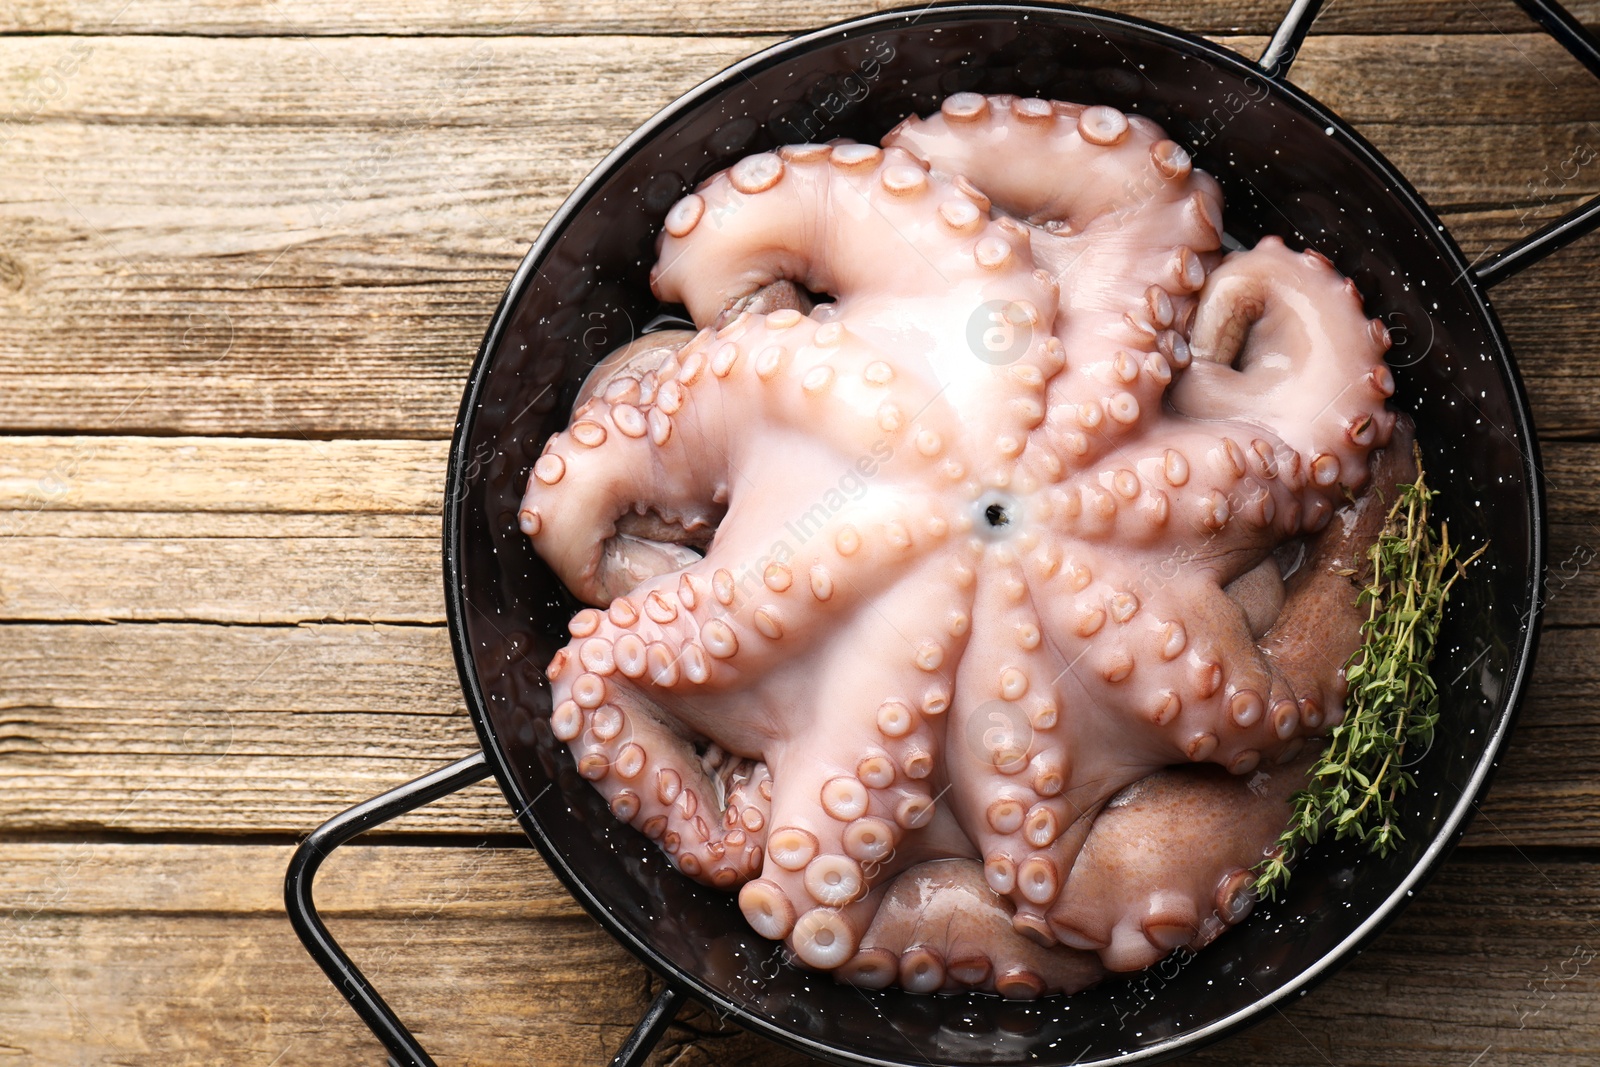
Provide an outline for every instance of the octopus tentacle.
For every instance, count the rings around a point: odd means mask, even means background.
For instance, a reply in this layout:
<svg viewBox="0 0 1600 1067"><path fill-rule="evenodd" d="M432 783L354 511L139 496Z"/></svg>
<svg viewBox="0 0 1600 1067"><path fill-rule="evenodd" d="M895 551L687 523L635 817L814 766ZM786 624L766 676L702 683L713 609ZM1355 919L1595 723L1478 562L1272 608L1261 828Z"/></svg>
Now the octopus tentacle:
<svg viewBox="0 0 1600 1067"><path fill-rule="evenodd" d="M683 301L698 323L747 292L791 279L838 297L806 317L773 314L747 328L728 358L736 364L741 351L763 381L786 382L756 402L786 424L829 435L847 453L914 450L960 479L971 473L992 474L1023 451L1029 431L1045 419L1043 384L1062 362L1058 347L1047 349L1058 291L1051 277L1034 269L1028 230L1009 219L992 221L980 193L933 175L905 151L842 143L831 146L801 146L763 157L760 182L738 167L713 177L670 214L652 284L661 299ZM994 456L983 456L986 472L969 471L974 458L947 454L947 443L977 414L994 425ZM985 348L989 315L1008 331L1019 330L1022 338L997 356ZM889 343L917 348L925 358L892 366L880 358ZM926 292L941 292L941 300L918 299ZM886 264L885 249L902 250Z"/></svg>
<svg viewBox="0 0 1600 1067"><path fill-rule="evenodd" d="M1083 642L1066 647L1051 637L1053 592L1047 583L1032 582L1033 596L1027 596L1026 561L1014 557L1015 544L1004 542L990 550L993 555L1013 554L1013 564L986 571L976 590L973 630L1002 638L973 645L962 660L946 747L951 799L981 857L988 887L1012 901L1016 931L1044 945L1054 942L1043 915L1059 893L1100 803L1149 768L1104 756L1111 733L1073 677ZM1080 562L1056 558L1056 575L1069 585L1061 570L1082 573Z"/></svg>
<svg viewBox="0 0 1600 1067"><path fill-rule="evenodd" d="M650 706L669 709L677 720L737 752L756 752L773 733L779 710L768 706L743 707L732 716L728 705L743 679L774 670L815 638L812 622L829 616L828 608L848 607L860 597L845 592L837 605L817 604L811 594L797 588L792 568L770 564L763 570L741 559L733 569L723 564L735 561L717 546L709 556L684 569L653 578L601 610L587 608L568 623L573 640L557 658L604 677L615 688Z"/></svg>
<svg viewBox="0 0 1600 1067"><path fill-rule="evenodd" d="M519 517L520 526L568 588L589 604L604 605L652 576L681 568L699 557L692 546L709 542L727 499L727 444L719 393L702 388L695 392L695 409L685 412L688 380L704 376L693 336L675 331L644 336L607 359L585 385L585 395L568 428L552 437L533 466Z"/></svg>
<svg viewBox="0 0 1600 1067"><path fill-rule="evenodd" d="M1310 731L1295 714L1296 682L1278 670L1255 643L1247 614L1216 579L1193 575L1149 596L1149 616L1137 637L1144 650L1135 682L1153 692L1146 709L1130 717L1128 727L1135 744L1158 757L1157 762L1205 761L1218 763L1239 774L1251 773L1264 758L1271 760Z"/></svg>
<svg viewBox="0 0 1600 1067"><path fill-rule="evenodd" d="M1040 225L1054 223L1063 235L1082 233L1108 221L1164 229L1172 240L1187 240L1204 251L1220 247L1221 195L1217 183L1202 171L1194 171L1186 151L1168 140L1155 123L1102 106L1089 106L1004 95L985 96L964 91L947 98L936 116L909 118L883 138L884 145L907 150L939 172L964 177L1005 212ZM1193 292L1202 280L1191 274L1184 279ZM1071 183L1060 180L1065 172L1073 175Z"/></svg>
<svg viewBox="0 0 1600 1067"><path fill-rule="evenodd" d="M952 992L970 989L999 994L1010 999L1032 999L1050 993L1075 992L1097 982L1104 972L1092 954L1067 950L1050 950L1014 933L1007 901L988 886L978 865L969 859L945 859L921 863L897 876L883 895L857 953L835 972L838 980L866 988L881 988L895 983L915 992Z"/></svg>
<svg viewBox="0 0 1600 1067"><path fill-rule="evenodd" d="M713 774L686 738L663 722L654 708L601 664L590 663L551 673L557 702L550 721L553 733L572 748L579 772L606 797L614 814L658 842L681 872L723 888L732 888L759 872L763 857L760 832L766 820L767 802L760 790L762 775L752 770L730 785ZM581 666L596 666L598 671L582 671Z"/></svg>
<svg viewBox="0 0 1600 1067"><path fill-rule="evenodd" d="M711 178L670 211L650 283L660 299L685 304L696 323L711 322L721 309L746 294L783 279L847 300L852 293L898 291L906 296L944 289L1008 294L1034 270L1026 232L992 222L971 196L945 179L929 175L924 165L907 151L842 142L836 145L808 145L752 156ZM903 249L903 254L885 258L885 249ZM971 307L963 304L958 310L964 319Z"/></svg>
<svg viewBox="0 0 1600 1067"><path fill-rule="evenodd" d="M1330 512L1316 506L1321 497L1311 498L1291 461L1297 455L1264 430L1254 434L1179 423L1169 428L1156 447L1144 444L1121 449L1101 467L1067 477L1048 491L1048 514L1041 517L1063 538L1147 550L1139 554L1152 570L1236 556L1253 566L1262 551L1325 520ZM1222 562L1218 569L1226 571L1237 565Z"/></svg>
<svg viewBox="0 0 1600 1067"><path fill-rule="evenodd" d="M1080 355L1064 373L1051 379L1048 391L1049 407L1040 443L1069 464L1088 467L1120 450L1122 445L1162 416L1164 394L1172 380L1190 364L1187 341L1176 330L1164 329L1111 347L1101 343L1075 346ZM1101 353L1098 359L1089 353Z"/></svg>
<svg viewBox="0 0 1600 1067"><path fill-rule="evenodd" d="M958 93L946 100L937 116L908 119L883 139L886 145L908 149L937 173L961 177L990 197L995 208L1031 222L1033 259L1060 287L1056 332L1069 358L1068 370L1049 383L1050 437L1068 455L1100 454L1138 420L1139 410L1154 411L1171 373L1188 363L1183 336L1221 239L1221 192L1213 178L1193 168L1187 153L1147 120L1110 109L1015 97ZM1090 409L1106 404L1108 384L1119 399L1110 419Z"/></svg>
<svg viewBox="0 0 1600 1067"><path fill-rule="evenodd" d="M916 641L917 612L909 611L889 617L863 616L848 624L846 635L871 667L871 685L859 678L829 677L806 679L814 700L822 707L859 709L829 720L837 725L822 738L801 735L766 752L775 779L770 831L761 883L740 900L752 922L780 929L778 919L793 913L794 926L775 936L786 936L801 959L814 966L833 967L852 956L873 914L868 894L913 860L916 847L902 848L909 838L930 825L935 814L933 769L943 760L942 722L951 700L950 680L941 668L951 642Z"/></svg>
<svg viewBox="0 0 1600 1067"><path fill-rule="evenodd" d="M1346 688L1342 669L1360 645L1360 626L1367 616L1356 595L1372 578L1368 551L1381 530L1399 485L1415 481L1418 475L1413 448L1415 430L1409 417L1398 415L1389 445L1370 459L1370 485L1335 525L1309 546L1305 559L1285 582L1284 603L1277 620L1260 641L1261 650L1278 671L1295 682L1300 715L1308 731L1315 732L1334 725L1341 719Z"/></svg>
<svg viewBox="0 0 1600 1067"><path fill-rule="evenodd" d="M1105 560L1096 576L1084 564L1069 560L1057 580L1079 589L1077 601L1066 595L1051 599L1043 613L1045 632L1092 667L1106 655L1127 657L1117 671L1079 671L1092 707L1123 707L1133 714L1123 723L1126 751L1158 764L1185 760L1215 762L1240 775L1293 752L1337 718L1344 693L1342 669L1359 644L1362 613L1356 602L1367 549L1376 537L1396 485L1415 478L1410 421L1399 418L1390 447L1372 455L1368 489L1342 521L1328 525L1311 540L1298 567L1285 581L1275 560L1258 546L1245 554L1220 542L1134 576ZM1096 647L1074 652L1070 639L1091 628ZM1130 707L1119 695L1131 686L1148 697ZM1120 632L1114 598L1123 597Z"/></svg>
<svg viewBox="0 0 1600 1067"><path fill-rule="evenodd" d="M1050 915L1051 925L1066 945L1096 953L1109 971L1131 971L1147 967L1181 946L1200 947L1246 916L1254 902L1252 869L1275 843L1289 816L1289 797L1303 786L1310 756L1293 764L1261 771L1248 780L1212 769L1183 767L1159 771L1122 790L1101 812Z"/></svg>
<svg viewBox="0 0 1600 1067"><path fill-rule="evenodd" d="M1382 322L1365 318L1360 293L1317 252L1293 253L1275 236L1264 237L1252 251L1233 253L1209 276L1190 340L1193 364L1174 384L1169 397L1175 409L1194 418L1237 420L1266 426L1300 454L1313 485L1332 498L1343 488L1359 489L1367 479L1367 452L1388 442L1395 417L1384 405L1394 390L1394 379L1382 359L1391 342Z"/></svg>

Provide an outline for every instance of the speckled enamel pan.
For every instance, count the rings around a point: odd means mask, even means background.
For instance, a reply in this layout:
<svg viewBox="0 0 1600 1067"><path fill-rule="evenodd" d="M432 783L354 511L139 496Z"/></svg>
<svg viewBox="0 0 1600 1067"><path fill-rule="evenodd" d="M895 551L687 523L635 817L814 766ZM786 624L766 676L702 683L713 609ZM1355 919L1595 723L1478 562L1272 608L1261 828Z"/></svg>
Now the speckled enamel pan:
<svg viewBox="0 0 1600 1067"><path fill-rule="evenodd" d="M634 131L565 201L528 252L495 312L465 390L449 466L443 540L446 601L456 660L482 751L347 811L315 831L296 853L286 881L290 919L311 953L400 1065L434 1063L331 937L312 905L311 884L323 857L357 834L493 773L531 842L586 910L662 979L662 991L613 1062L641 1064L686 996L744 1027L822 1059L843 1064L1127 1064L1165 1061L1243 1027L1323 980L1396 916L1451 852L1485 791L1527 685L1539 626L1546 525L1536 441L1519 374L1487 295L1494 285L1600 224L1596 200L1495 256L1470 264L1432 211L1390 163L1330 111L1284 80L1320 3L1296 0L1263 57L1254 62L1195 36L1123 16L1043 4L939 4L859 18L770 47L709 79ZM542 443L559 428L589 367L662 313L646 282L661 217L686 189L752 151L841 136L872 143L908 114L929 112L960 89L1106 104L1157 120L1224 186L1231 236L1249 245L1267 233L1326 253L1391 329L1398 404L1414 415L1440 509L1458 541L1491 544L1453 598L1434 669L1442 694L1437 740L1411 767L1420 786L1404 798L1404 847L1383 860L1328 846L1308 854L1285 901L1258 909L1209 948L1075 995L1029 1002L858 990L784 963L780 947L749 930L733 897L676 875L645 838L617 822L548 730L549 686L541 668L566 641L565 623L578 607L517 530L518 500ZM1518 0L1583 63L1600 75L1600 47L1554 2Z"/></svg>

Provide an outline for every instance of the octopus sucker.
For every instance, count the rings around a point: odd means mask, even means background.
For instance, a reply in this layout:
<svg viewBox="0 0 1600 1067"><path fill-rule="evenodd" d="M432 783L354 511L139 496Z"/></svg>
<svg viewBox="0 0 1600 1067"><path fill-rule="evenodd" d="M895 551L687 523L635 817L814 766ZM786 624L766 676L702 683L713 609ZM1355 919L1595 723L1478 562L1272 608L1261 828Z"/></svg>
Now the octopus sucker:
<svg viewBox="0 0 1600 1067"><path fill-rule="evenodd" d="M1398 385L1383 359L1391 339L1333 263L1272 236L1224 256L1222 189L1152 121L1107 107L962 91L873 144L790 145L748 156L685 195L666 213L650 284L661 301L684 306L696 329L648 333L601 360L578 391L571 422L531 463L517 526L585 608L550 665L550 732L617 816L655 842L684 876L734 892L752 929L843 982L932 993L970 988L1021 999L1073 991L1211 940L1250 913L1252 870L1281 829L1321 737L1343 717L1345 663L1361 638L1356 593L1394 486L1414 478L1411 423L1387 405Z"/></svg>

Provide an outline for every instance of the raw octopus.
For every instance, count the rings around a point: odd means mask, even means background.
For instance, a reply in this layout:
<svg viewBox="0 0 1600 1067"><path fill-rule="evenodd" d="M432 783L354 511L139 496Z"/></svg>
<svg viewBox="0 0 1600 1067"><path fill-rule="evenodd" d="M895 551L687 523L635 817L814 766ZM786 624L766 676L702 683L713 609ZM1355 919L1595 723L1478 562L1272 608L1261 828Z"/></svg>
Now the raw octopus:
<svg viewBox="0 0 1600 1067"><path fill-rule="evenodd" d="M1223 256L1221 188L1151 121L1107 107L958 92L931 117L907 119L877 146L841 141L752 154L706 181L667 213L651 287L700 329L649 333L603 360L533 467L519 519L538 552L587 608L570 620L571 642L550 662L551 728L616 816L653 839L686 877L734 891L751 926L808 965L864 987L988 991L1021 998L1077 989L1211 940L1251 910L1253 868L1279 835L1318 738L1342 716L1343 666L1360 641L1356 589L1394 484L1413 478L1409 423L1389 409L1388 337L1351 283L1315 251L1292 252L1277 236Z"/></svg>

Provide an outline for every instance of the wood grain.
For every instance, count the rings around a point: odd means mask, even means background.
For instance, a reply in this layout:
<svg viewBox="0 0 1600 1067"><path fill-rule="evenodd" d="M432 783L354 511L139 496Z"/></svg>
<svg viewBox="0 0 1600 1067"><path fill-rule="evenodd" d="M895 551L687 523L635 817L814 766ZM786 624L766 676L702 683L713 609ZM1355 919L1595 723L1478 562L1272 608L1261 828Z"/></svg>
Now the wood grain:
<svg viewBox="0 0 1600 1067"><path fill-rule="evenodd" d="M0 203L0 385L11 401L0 410L0 430L444 438L451 430L463 378L490 314L519 258L561 197L629 130L684 90L772 37L610 37L237 39L42 36L8 39L0 67L0 148L9 193ZM1545 37L1489 34L1313 38L1296 70L1296 80L1341 111L1398 163L1454 224L1471 251L1499 246L1600 187L1593 166L1562 183L1560 164L1599 140L1600 86ZM1600 246L1590 241L1505 286L1501 303L1545 432L1566 436L1600 431L1587 400L1595 384L1583 346L1585 309L1600 298ZM1247 52L1261 41L1232 39Z"/></svg>
<svg viewBox="0 0 1600 1067"><path fill-rule="evenodd" d="M784 34L885 6L882 0L691 3L684 0L374 0L289 4L263 0L14 0L0 11L0 612L0 1061L43 1065L380 1063L377 1046L297 944L281 911L284 841L348 805L475 749L442 620L437 541L446 447L468 363L511 271L562 197L624 134L690 86ZM1544 435L1553 532L1541 669L1489 798L1457 856L1374 947L1302 1002L1187 1064L1573 1066L1600 1060L1597 965L1600 715L1600 445L1556 440L1600 437L1592 337L1600 288L1600 240L1590 238L1495 291ZM649 976L587 918L527 848L408 847L395 841L517 840L498 789L483 783L386 827L388 843L342 849L320 880L318 898L336 932L444 1064L604 1063L647 1002ZM1469 257L1500 246L1600 189L1600 168L1559 178L1562 162L1600 146L1600 88L1506 0L1342 0L1327 5L1294 75L1392 157L1442 212ZM1107 0L1110 6L1219 36L1254 56L1288 0ZM657 1067L807 1062L699 1012L668 1032ZM1600 0L1574 0L1579 16L1600 22Z"/></svg>
<svg viewBox="0 0 1600 1067"><path fill-rule="evenodd" d="M88 627L54 625L5 627L8 655L1 663L0 760L0 826L16 831L95 830L134 833L198 828L220 833L303 833L341 809L476 750L444 630L436 627L340 626L260 627L125 625ZM498 788L484 782L394 824L396 830L518 832Z"/></svg>
<svg viewBox="0 0 1600 1067"><path fill-rule="evenodd" d="M376 1062L376 1045L297 944L280 909L286 846L0 845L0 906L12 917L0 937L0 1026L5 1052L28 1064L273 1062L277 1065ZM1579 1064L1600 1042L1600 987L1593 979L1597 887L1591 864L1544 860L1535 866L1514 858L1453 861L1376 944L1318 991L1250 1032L1187 1062L1281 1067L1466 1064L1490 1046L1496 1065ZM336 853L318 886L318 901L336 935L443 1064L587 1064L605 1062L645 1004L647 974L579 911L530 850L357 846ZM807 1061L749 1035L721 1030L701 1011L671 1032L657 1064L801 1064ZM1462 960L1470 960L1475 980L1461 983Z"/></svg>
<svg viewBox="0 0 1600 1067"><path fill-rule="evenodd" d="M436 521L428 537L384 537L370 534L289 537L123 536L11 537L0 570L0 617L7 619L183 620L197 619L250 624L354 620L433 624L444 620Z"/></svg>
<svg viewBox="0 0 1600 1067"><path fill-rule="evenodd" d="M9 656L0 665L0 825L35 832L71 829L172 833L196 826L225 833L304 831L335 811L474 749L445 635L438 555L438 504L445 447L439 442L305 441L213 438L0 437L0 544L0 616L32 623L5 627ZM1589 816L1600 796L1584 768L1600 759L1600 651L1588 626L1600 625L1600 445L1553 444L1544 456L1553 520L1547 633L1535 690L1473 842L1524 846L1600 845L1600 833ZM497 791L484 785L397 823L398 830L488 832L514 830ZM315 625L323 620L358 620L362 625ZM60 625L116 619L121 625Z"/></svg>
<svg viewBox="0 0 1600 1067"><path fill-rule="evenodd" d="M439 577L439 521L447 446L438 441L315 441L269 439L0 436L0 615L0 620L198 620L229 623L278 624L340 620L436 624L444 619ZM1600 444L1556 442L1545 445L1542 458L1551 520L1548 619L1555 626L1600 624Z"/></svg>
<svg viewBox="0 0 1600 1067"><path fill-rule="evenodd" d="M344 625L249 627L165 623L105 625L8 625L2 632L9 652L0 665L0 829L37 834L61 832L167 833L196 828L219 834L301 833L346 807L477 749L458 687L447 635L441 628ZM1589 769L1600 763L1600 646L1592 630L1557 629L1545 634L1540 671L1469 843L1492 847L1600 847L1600 786ZM404 818L384 832L518 833L496 787L483 783Z"/></svg>
<svg viewBox="0 0 1600 1067"><path fill-rule="evenodd" d="M29 519L30 513L72 511L190 514L198 513L329 514L369 513L435 515L440 511L448 446L446 442L117 437L91 436L0 437L0 512L13 512L13 528L0 528L0 534L38 531Z"/></svg>
<svg viewBox="0 0 1600 1067"><path fill-rule="evenodd" d="M0 937L0 1051L27 1064L218 1063L330 1064L379 1062L381 1050L301 948L282 913L282 880L288 847L47 845L1 847L0 903L11 917ZM582 913L529 850L353 848L335 855L318 886L318 901L336 934L443 1063L606 1063L647 1003L647 975ZM771 1055L755 1038L730 1034L713 1040L721 1063L742 1063ZM688 1045L696 1036L679 1028L668 1048Z"/></svg>
<svg viewBox="0 0 1600 1067"><path fill-rule="evenodd" d="M585 4L571 0L531 3L526 0L475 0L446 6L406 0L361 4L343 0L318 5L315 12L273 2L218 2L188 4L173 0L16 0L0 16L0 32L273 36L377 34L390 35L475 35L593 33L604 28L615 32L669 35L800 31L848 17L915 4L829 0L822 2L728 0L715 4L611 0ZM1314 25L1314 32L1495 34L1526 30L1530 22L1507 0L1417 0L1401 5L1374 0L1347 0L1327 6ZM1281 0L1101 0L1093 7L1130 14L1197 32L1271 33L1289 6ZM1586 21L1600 20L1600 4L1579 0L1566 6Z"/></svg>
<svg viewBox="0 0 1600 1067"><path fill-rule="evenodd" d="M49 513L28 518L31 525L49 531L39 536L12 535L0 556L0 621L134 621L195 620L254 625L331 621L437 624L444 620L438 521L435 517L286 517L226 516L199 522L195 515ZM1547 621L1557 625L1591 625L1599 621L1600 530L1592 519L1553 525Z"/></svg>

